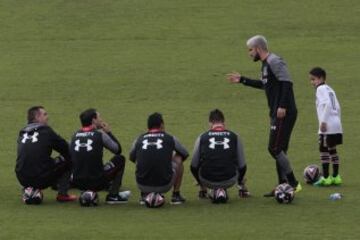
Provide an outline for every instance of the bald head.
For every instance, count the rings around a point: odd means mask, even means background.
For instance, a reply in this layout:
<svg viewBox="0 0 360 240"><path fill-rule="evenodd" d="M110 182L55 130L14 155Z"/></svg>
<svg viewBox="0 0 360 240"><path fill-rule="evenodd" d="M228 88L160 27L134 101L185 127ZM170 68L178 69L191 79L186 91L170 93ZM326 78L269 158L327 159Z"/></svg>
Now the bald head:
<svg viewBox="0 0 360 240"><path fill-rule="evenodd" d="M247 44L246 42L248 48L259 48L266 51L268 50L267 41L265 37L261 35L256 35L247 40Z"/></svg>

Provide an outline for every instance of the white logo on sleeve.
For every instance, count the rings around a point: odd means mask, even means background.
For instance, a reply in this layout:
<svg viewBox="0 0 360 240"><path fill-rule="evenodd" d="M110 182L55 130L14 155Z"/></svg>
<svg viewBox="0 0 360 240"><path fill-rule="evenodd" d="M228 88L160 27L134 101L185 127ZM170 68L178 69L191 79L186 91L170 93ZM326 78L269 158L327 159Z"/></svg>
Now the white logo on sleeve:
<svg viewBox="0 0 360 240"><path fill-rule="evenodd" d="M23 136L23 138L21 142L24 143L26 143L26 141L31 139L32 144L33 143L38 142L38 137L39 133L38 132L34 132L33 135L28 135L28 133L24 133Z"/></svg>
<svg viewBox="0 0 360 240"><path fill-rule="evenodd" d="M262 84L266 84L268 80L268 71L267 66L264 66L264 67L261 74L261 81L264 83Z"/></svg>
<svg viewBox="0 0 360 240"><path fill-rule="evenodd" d="M209 148L214 149L215 149L216 145L222 145L224 149L228 149L230 148L229 141L230 143L230 139L226 138L225 137L223 141L215 141L215 138L214 137L209 139L210 145L209 143Z"/></svg>
<svg viewBox="0 0 360 240"><path fill-rule="evenodd" d="M142 149L146 149L144 150L148 149L148 146L156 146L156 149L160 149L163 148L163 144L162 146L163 140L161 139L157 139L156 142L150 142L148 141L150 140L146 139L142 141L143 144Z"/></svg>
<svg viewBox="0 0 360 240"><path fill-rule="evenodd" d="M93 148L92 146L93 140L89 139L88 138L86 143L80 143L80 140L79 139L75 141L75 145L74 150L78 152L79 152L80 148L86 148L87 153L88 152L92 150Z"/></svg>

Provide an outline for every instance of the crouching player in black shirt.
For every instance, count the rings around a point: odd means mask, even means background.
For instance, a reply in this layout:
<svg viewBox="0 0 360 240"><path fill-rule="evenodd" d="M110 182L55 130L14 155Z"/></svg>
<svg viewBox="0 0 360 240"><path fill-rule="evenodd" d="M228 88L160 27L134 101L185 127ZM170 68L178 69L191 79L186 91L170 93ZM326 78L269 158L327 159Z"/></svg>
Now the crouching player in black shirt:
<svg viewBox="0 0 360 240"><path fill-rule="evenodd" d="M161 114L157 113L153 113L148 118L148 131L137 138L134 143L130 152L130 160L136 163L136 178L137 184L141 192L140 204L144 204L146 196L151 193L157 193L162 194L168 192L173 186L173 192L171 202L171 204L180 204L185 202L185 200L180 194L180 190L183 174L183 162L189 155L187 151L176 138L166 133L164 126L164 122Z"/></svg>
<svg viewBox="0 0 360 240"><path fill-rule="evenodd" d="M77 200L76 196L68 194L71 164L70 160L68 143L51 128L48 124L48 115L43 106L34 106L29 109L27 118L28 123L19 133L17 144L17 158L15 172L20 183L24 188L23 201L28 204L38 204L42 202L42 190L51 186L58 188L57 202L65 202ZM60 156L53 158L51 157L52 149L60 153Z"/></svg>
<svg viewBox="0 0 360 240"><path fill-rule="evenodd" d="M234 133L226 129L224 123L225 119L223 114L220 110L216 109L210 112L209 118L210 130L200 135L196 141L191 166L191 171L200 186L199 198L207 198L208 195L215 203L222 202L226 202L228 198L226 189L237 183L239 188L239 197L247 197L251 195L245 186L244 181L244 176L246 172L246 164L241 141L239 137ZM213 192L210 194L206 193L208 188Z"/></svg>
<svg viewBox="0 0 360 240"><path fill-rule="evenodd" d="M70 148L72 161L73 161L73 185L83 191L89 191L97 192L105 189L109 189L109 193L106 197L106 202L109 204L114 204L127 202L130 195L130 191L119 192L125 167L125 159L121 154L122 149L120 143L111 132L109 127L101 118L99 113L94 109L88 109L80 114L80 117L82 128L73 135ZM114 154L115 154L110 161L103 165L103 148L105 147Z"/></svg>

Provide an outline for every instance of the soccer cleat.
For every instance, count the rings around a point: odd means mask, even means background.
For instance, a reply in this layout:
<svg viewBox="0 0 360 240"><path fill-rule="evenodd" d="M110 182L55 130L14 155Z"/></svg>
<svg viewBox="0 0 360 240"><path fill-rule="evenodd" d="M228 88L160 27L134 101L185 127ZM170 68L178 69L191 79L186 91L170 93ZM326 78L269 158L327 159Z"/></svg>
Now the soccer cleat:
<svg viewBox="0 0 360 240"><path fill-rule="evenodd" d="M246 198L250 197L251 194L250 193L247 188L244 184L240 184L239 186L238 184L239 193L239 197L242 198Z"/></svg>
<svg viewBox="0 0 360 240"><path fill-rule="evenodd" d="M213 200L214 196L214 190L213 189L209 189L209 191L207 193L207 197L211 200Z"/></svg>
<svg viewBox="0 0 360 240"><path fill-rule="evenodd" d="M331 177L331 178L332 185L334 185L338 186L342 184L342 180L340 175L339 174L335 177Z"/></svg>
<svg viewBox="0 0 360 240"><path fill-rule="evenodd" d="M313 184L315 186L330 186L332 184L332 180L331 177L324 178L322 175L318 181Z"/></svg>
<svg viewBox="0 0 360 240"><path fill-rule="evenodd" d="M131 194L131 192L129 191L122 191L124 192L120 192L117 194L108 194L106 197L106 203L111 204L116 204L127 203L129 198Z"/></svg>
<svg viewBox="0 0 360 240"><path fill-rule="evenodd" d="M198 194L199 199L207 199L208 197L207 191L205 190L200 190Z"/></svg>
<svg viewBox="0 0 360 240"><path fill-rule="evenodd" d="M274 197L275 195L275 189L274 189L269 192L264 194L263 197Z"/></svg>
<svg viewBox="0 0 360 240"><path fill-rule="evenodd" d="M301 191L302 189L302 187L300 183L298 182L296 186L297 187L293 187L294 189L294 193L297 193Z"/></svg>
<svg viewBox="0 0 360 240"><path fill-rule="evenodd" d="M175 193L173 193L170 203L170 204L177 205L182 204L187 200L181 196L179 192Z"/></svg>
<svg viewBox="0 0 360 240"><path fill-rule="evenodd" d="M56 198L57 201L60 202L70 202L75 201L77 200L77 196L76 195L64 194L58 194Z"/></svg>
<svg viewBox="0 0 360 240"><path fill-rule="evenodd" d="M145 205L145 199L147 195L147 193L142 192L140 193L139 204L141 205Z"/></svg>

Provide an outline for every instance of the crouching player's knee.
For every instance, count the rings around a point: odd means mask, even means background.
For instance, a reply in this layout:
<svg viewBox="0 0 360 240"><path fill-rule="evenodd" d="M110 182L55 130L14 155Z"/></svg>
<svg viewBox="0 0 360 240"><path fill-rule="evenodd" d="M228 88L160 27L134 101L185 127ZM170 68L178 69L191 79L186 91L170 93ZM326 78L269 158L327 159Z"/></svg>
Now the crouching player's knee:
<svg viewBox="0 0 360 240"><path fill-rule="evenodd" d="M110 179L114 178L116 174L124 169L125 165L125 157L122 155L115 155L110 161L105 164L104 165L104 171L107 178Z"/></svg>
<svg viewBox="0 0 360 240"><path fill-rule="evenodd" d="M175 163L179 165L183 165L184 158L179 154L175 153L172 159Z"/></svg>
<svg viewBox="0 0 360 240"><path fill-rule="evenodd" d="M175 153L172 159L173 165L173 169L174 169L176 173L182 172L183 170L183 162L185 159L180 155L176 153L176 155Z"/></svg>

